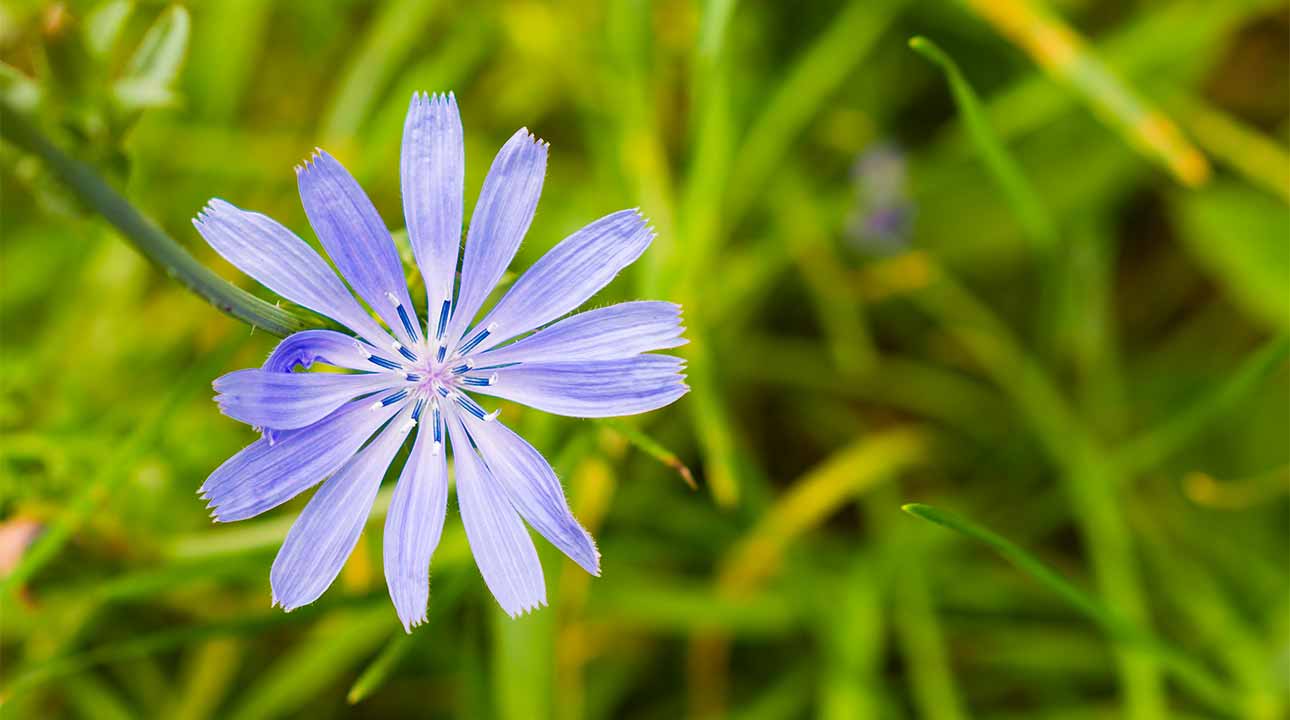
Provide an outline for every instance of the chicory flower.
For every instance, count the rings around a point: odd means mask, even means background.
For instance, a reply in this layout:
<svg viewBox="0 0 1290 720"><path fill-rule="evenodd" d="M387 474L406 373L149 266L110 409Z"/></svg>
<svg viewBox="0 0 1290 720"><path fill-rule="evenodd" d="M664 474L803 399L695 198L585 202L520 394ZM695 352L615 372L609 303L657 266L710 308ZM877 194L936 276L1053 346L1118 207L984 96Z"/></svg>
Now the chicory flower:
<svg viewBox="0 0 1290 720"><path fill-rule="evenodd" d="M546 603L542 569L526 523L592 575L599 575L599 554L591 537L573 517L557 476L541 453L480 405L473 395L493 396L561 415L591 418L641 413L663 407L686 393L682 359L650 352L684 344L679 306L664 302L626 302L564 317L592 297L646 250L655 234L635 209L608 214L565 239L527 270L478 321L474 321L511 261L534 216L544 177L549 146L521 128L501 149L488 172L461 251L464 173L463 131L455 97L414 95L404 128L400 175L408 238L426 288L425 324L418 318L393 239L368 197L341 164L321 150L297 170L300 195L310 223L344 282L308 244L276 221L215 198L193 222L217 253L281 297L330 317L355 334L310 329L285 338L260 368L239 370L214 381L222 412L260 429L264 435L215 470L200 490L217 522L232 522L261 514L322 482L288 533L270 574L274 603L289 611L316 600L332 583L359 539L383 478L408 436L416 434L384 524L384 571L396 610L407 631L426 620L430 560L441 534L447 509L447 453L451 447L459 508L469 544L487 586L506 613L516 616ZM349 372L294 372L320 362Z"/></svg>

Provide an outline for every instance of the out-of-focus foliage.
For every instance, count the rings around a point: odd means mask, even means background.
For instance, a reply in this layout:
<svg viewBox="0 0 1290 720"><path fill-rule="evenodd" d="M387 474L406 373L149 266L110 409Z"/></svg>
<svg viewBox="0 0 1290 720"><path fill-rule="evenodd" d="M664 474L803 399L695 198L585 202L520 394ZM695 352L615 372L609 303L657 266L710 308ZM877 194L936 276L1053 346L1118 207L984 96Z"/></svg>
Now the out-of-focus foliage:
<svg viewBox="0 0 1290 720"><path fill-rule="evenodd" d="M316 604L287 615L269 608L268 565L304 499L249 522L213 527L194 492L209 472L254 435L216 411L208 383L222 372L260 363L275 339L219 313L153 267L34 157L0 142L0 700L5 717L170 718L324 716L860 718L864 717L1284 717L1290 702L1290 390L1286 333L1290 331L1290 9L1269 0L1117 2L1107 0L827 1L811 3L518 1L465 5L443 2L13 2L0 5L0 99L223 276L261 294L203 245L187 221L213 195L269 214L308 236L291 167L319 144L349 166L392 226L401 224L397 165L404 111L413 90L455 90L466 124L468 212L494 151L520 125L552 142L546 190L518 268L592 218L640 205L661 233L651 250L596 302L651 297L684 303L693 393L664 411L606 426L505 406L502 413L554 462L577 514L599 540L605 576L594 580L544 546L551 607L517 621L504 617L480 581L454 509L433 563L429 623L405 637L384 590L380 535L389 479L367 533L336 584ZM953 509L996 533L1013 567L982 544L900 512L909 501ZM896 204L872 203L874 177L857 168L875 150L899 164ZM953 95L942 68L908 48L915 35L929 37L956 66ZM881 248L856 236L856 227L883 229ZM692 469L698 493L677 476Z"/></svg>

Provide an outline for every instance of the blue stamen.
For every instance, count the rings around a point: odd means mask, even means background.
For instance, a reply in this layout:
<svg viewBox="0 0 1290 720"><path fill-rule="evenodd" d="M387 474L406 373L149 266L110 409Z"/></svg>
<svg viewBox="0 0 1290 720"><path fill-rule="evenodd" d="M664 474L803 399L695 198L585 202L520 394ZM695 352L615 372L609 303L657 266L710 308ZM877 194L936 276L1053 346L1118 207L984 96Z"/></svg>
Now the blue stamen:
<svg viewBox="0 0 1290 720"><path fill-rule="evenodd" d="M437 403L433 407L432 411L434 435L434 441L438 443L442 443L442 427L440 410Z"/></svg>
<svg viewBox="0 0 1290 720"><path fill-rule="evenodd" d="M443 386L439 386L436 388L438 392L442 397L447 397L449 393L447 389Z"/></svg>
<svg viewBox="0 0 1290 720"><path fill-rule="evenodd" d="M412 382L418 382L422 379L420 375L409 373L405 373L404 376L407 381Z"/></svg>
<svg viewBox="0 0 1290 720"><path fill-rule="evenodd" d="M415 341L418 337L416 329L403 305L399 303L396 309L405 330L410 338Z"/></svg>
<svg viewBox="0 0 1290 720"><path fill-rule="evenodd" d="M517 366L521 364L520 362L507 362L509 363L504 363L493 365L472 368L476 371L494 370Z"/></svg>
<svg viewBox="0 0 1290 720"><path fill-rule="evenodd" d="M455 375L462 374L469 371L473 368L473 362L468 361L451 369L451 373Z"/></svg>
<svg viewBox="0 0 1290 720"><path fill-rule="evenodd" d="M451 300L446 298L442 303L441 310L439 317L436 335L436 340L441 340L446 330L446 326L450 316L451 304Z"/></svg>
<svg viewBox="0 0 1290 720"><path fill-rule="evenodd" d="M466 377L462 379L463 384L470 386L486 387L492 385L494 381L492 377L487 378L473 377Z"/></svg>
<svg viewBox="0 0 1290 720"><path fill-rule="evenodd" d="M425 403L425 398L419 398L411 415L412 419L419 422Z"/></svg>
<svg viewBox="0 0 1290 720"><path fill-rule="evenodd" d="M401 365L395 362L371 354L367 359L374 364L383 368L394 370L398 370L403 369Z"/></svg>
<svg viewBox="0 0 1290 720"><path fill-rule="evenodd" d="M477 346L490 335L495 326L491 325L477 334L464 346L458 349L457 353L463 355L469 352Z"/></svg>
<svg viewBox="0 0 1290 720"><path fill-rule="evenodd" d="M442 363L446 355L447 349L446 344L441 344L438 349L437 358L437 362Z"/></svg>
<svg viewBox="0 0 1290 720"><path fill-rule="evenodd" d="M399 345L398 347L398 351L400 354L411 362L416 362L418 357L414 354L407 348L405 346Z"/></svg>
<svg viewBox="0 0 1290 720"><path fill-rule="evenodd" d="M401 390L385 398L381 402L381 406L388 406L397 402L407 397L409 392L406 390Z"/></svg>
<svg viewBox="0 0 1290 720"><path fill-rule="evenodd" d="M457 394L454 399L460 406L472 415L481 420L485 419L487 414L485 410L466 395Z"/></svg>

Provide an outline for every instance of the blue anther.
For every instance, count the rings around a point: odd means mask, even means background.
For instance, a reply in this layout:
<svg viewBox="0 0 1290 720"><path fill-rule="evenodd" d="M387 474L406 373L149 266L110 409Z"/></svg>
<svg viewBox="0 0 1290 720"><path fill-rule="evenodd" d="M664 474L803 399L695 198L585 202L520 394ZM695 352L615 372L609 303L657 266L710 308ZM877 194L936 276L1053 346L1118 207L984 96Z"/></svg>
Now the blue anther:
<svg viewBox="0 0 1290 720"><path fill-rule="evenodd" d="M470 377L465 377L462 381L464 385L482 387L492 385L490 378Z"/></svg>
<svg viewBox="0 0 1290 720"><path fill-rule="evenodd" d="M446 345L441 344L438 349L437 358L437 363L442 363L446 355L447 349Z"/></svg>
<svg viewBox="0 0 1290 720"><path fill-rule="evenodd" d="M490 370L496 370L520 365L520 362L509 362L500 364L477 367L473 368L475 372Z"/></svg>
<svg viewBox="0 0 1290 720"><path fill-rule="evenodd" d="M465 410L478 419L483 420L487 414L484 409L467 396L459 394L454 399Z"/></svg>
<svg viewBox="0 0 1290 720"><path fill-rule="evenodd" d="M396 309L405 330L410 338L415 341L418 337L415 327L403 305L400 303Z"/></svg>
<svg viewBox="0 0 1290 720"><path fill-rule="evenodd" d="M455 375L462 374L469 371L473 368L473 363L468 362L457 366L451 369L451 373Z"/></svg>
<svg viewBox="0 0 1290 720"><path fill-rule="evenodd" d="M433 408L433 418L434 438L435 442L442 442L442 431L441 414L437 404Z"/></svg>
<svg viewBox="0 0 1290 720"><path fill-rule="evenodd" d="M445 299L442 304L437 327L436 338L438 340L442 339L449 319L451 307L451 300Z"/></svg>
<svg viewBox="0 0 1290 720"><path fill-rule="evenodd" d="M442 386L437 387L437 392L443 397L447 397L449 393L447 389Z"/></svg>
<svg viewBox="0 0 1290 720"><path fill-rule="evenodd" d="M417 356L404 346L400 345L397 350L400 354L411 362L417 362Z"/></svg>
<svg viewBox="0 0 1290 720"><path fill-rule="evenodd" d="M374 364L383 368L394 370L398 370L402 369L402 365L375 355L372 355L367 359Z"/></svg>
<svg viewBox="0 0 1290 720"><path fill-rule="evenodd" d="M422 379L420 375L409 373L405 373L405 379L410 382L418 382Z"/></svg>
<svg viewBox="0 0 1290 720"><path fill-rule="evenodd" d="M399 390L399 391L385 398L381 402L381 406L388 406L397 402L409 396L407 390Z"/></svg>
<svg viewBox="0 0 1290 720"><path fill-rule="evenodd" d="M478 345L491 334L490 330L486 328L471 339L466 345L460 348L457 352L463 355L469 352Z"/></svg>
<svg viewBox="0 0 1290 720"><path fill-rule="evenodd" d="M414 420L419 421L424 407L425 402L425 398L419 398L414 407L411 417Z"/></svg>

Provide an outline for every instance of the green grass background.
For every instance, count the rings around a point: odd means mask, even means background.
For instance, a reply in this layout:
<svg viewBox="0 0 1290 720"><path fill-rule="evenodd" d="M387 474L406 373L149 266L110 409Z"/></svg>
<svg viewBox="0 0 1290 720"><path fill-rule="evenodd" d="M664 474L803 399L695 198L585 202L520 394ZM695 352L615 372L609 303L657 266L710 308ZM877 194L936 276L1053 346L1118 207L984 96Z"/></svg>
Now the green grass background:
<svg viewBox="0 0 1290 720"><path fill-rule="evenodd" d="M544 195L517 270L581 225L618 208L641 206L660 232L649 253L594 302L665 298L685 305L692 393L671 407L615 426L553 417L506 404L502 414L550 458L603 553L604 577L593 580L543 545L550 607L517 621L502 615L475 570L454 506L432 566L429 623L405 637L386 594L380 562L382 506L336 584L314 605L287 615L269 608L268 567L303 499L251 521L214 527L194 492L211 470L255 435L217 412L208 383L217 375L261 362L276 339L220 313L161 272L29 153L0 143L0 432L0 715L15 717L941 718L1284 717L1290 698L1290 378L1285 357L1290 320L1289 10L1282 2L1060 0L1048 6L1088 43L1072 75L1046 75L981 10L1037 7L1007 1L706 2L256 2L53 4L18 0L0 5L0 98L218 273L269 299L203 244L188 221L213 195L271 215L309 237L291 167L320 145L351 168L392 228L401 224L397 153L411 92L455 90L466 129L468 213L494 151L520 125L552 143ZM904 149L915 219L905 247L879 257L847 237L857 204L852 166L879 141ZM1173 120L1213 166L1206 182L1183 185L1102 108L1123 89ZM900 511L910 501L954 509L1023 548L1019 567L974 540ZM941 69L907 45L915 34L934 40L980 97L966 123ZM641 433L694 471L697 492L649 452ZM1107 67L1123 86L1082 82L1090 68Z"/></svg>

